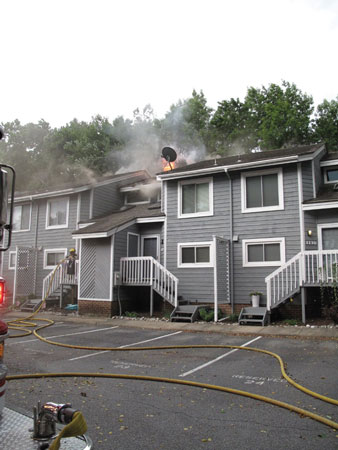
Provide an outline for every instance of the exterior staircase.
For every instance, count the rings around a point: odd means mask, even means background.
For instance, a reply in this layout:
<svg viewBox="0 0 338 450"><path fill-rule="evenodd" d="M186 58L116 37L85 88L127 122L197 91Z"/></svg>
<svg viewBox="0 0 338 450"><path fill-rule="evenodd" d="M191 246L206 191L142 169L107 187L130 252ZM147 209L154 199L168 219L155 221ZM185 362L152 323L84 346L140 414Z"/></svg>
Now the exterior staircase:
<svg viewBox="0 0 338 450"><path fill-rule="evenodd" d="M171 322L179 321L184 322L193 322L198 318L200 306L190 305L180 305L175 308L171 314L170 319Z"/></svg>
<svg viewBox="0 0 338 450"><path fill-rule="evenodd" d="M268 320L268 315L267 308L265 307L246 307L241 310L238 321L239 325L256 324L260 324L261 326L265 326Z"/></svg>
<svg viewBox="0 0 338 450"><path fill-rule="evenodd" d="M60 309L62 306L62 297L70 290L72 286L78 286L78 261L76 261L75 268L75 274L71 275L67 274L67 263L68 262L64 261L53 270L44 278L43 283L42 300L58 300L60 303Z"/></svg>
<svg viewBox="0 0 338 450"><path fill-rule="evenodd" d="M167 301L175 307L178 307L178 299L177 295L178 289L178 279L156 260L152 257L129 257L120 259L120 284L126 286L151 286L153 290L163 297L163 299Z"/></svg>
<svg viewBox="0 0 338 450"><path fill-rule="evenodd" d="M308 251L300 252L280 267L265 278L267 289L267 310L270 311L283 303L298 293L299 293L302 287L331 286L338 282L338 250L328 250L318 251Z"/></svg>

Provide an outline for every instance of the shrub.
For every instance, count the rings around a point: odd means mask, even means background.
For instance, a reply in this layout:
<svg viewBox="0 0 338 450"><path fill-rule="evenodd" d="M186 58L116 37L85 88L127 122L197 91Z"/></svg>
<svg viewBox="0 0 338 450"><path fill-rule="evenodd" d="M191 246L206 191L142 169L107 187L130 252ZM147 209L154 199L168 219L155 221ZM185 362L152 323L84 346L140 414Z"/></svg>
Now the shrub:
<svg viewBox="0 0 338 450"><path fill-rule="evenodd" d="M199 311L200 318L204 321L208 322L214 320L214 309L206 308L200 308ZM221 310L218 310L218 316L219 318L223 315L222 314Z"/></svg>
<svg viewBox="0 0 338 450"><path fill-rule="evenodd" d="M238 314L230 314L228 318L230 322L238 322L238 316L239 318Z"/></svg>
<svg viewBox="0 0 338 450"><path fill-rule="evenodd" d="M126 317L135 318L139 315L135 312L132 312L126 311L125 314Z"/></svg>
<svg viewBox="0 0 338 450"><path fill-rule="evenodd" d="M333 303L333 304L325 306L323 309L323 316L328 319L332 320L334 323L338 324L338 305L337 303Z"/></svg>

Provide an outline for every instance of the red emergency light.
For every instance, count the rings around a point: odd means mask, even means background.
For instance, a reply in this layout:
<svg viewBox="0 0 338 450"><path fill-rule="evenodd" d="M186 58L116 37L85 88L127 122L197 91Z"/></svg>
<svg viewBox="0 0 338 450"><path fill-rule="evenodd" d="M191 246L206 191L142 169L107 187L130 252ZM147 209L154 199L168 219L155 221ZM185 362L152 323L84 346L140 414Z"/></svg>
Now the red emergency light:
<svg viewBox="0 0 338 450"><path fill-rule="evenodd" d="M4 303L5 293L5 282L4 280L0 280L0 305Z"/></svg>

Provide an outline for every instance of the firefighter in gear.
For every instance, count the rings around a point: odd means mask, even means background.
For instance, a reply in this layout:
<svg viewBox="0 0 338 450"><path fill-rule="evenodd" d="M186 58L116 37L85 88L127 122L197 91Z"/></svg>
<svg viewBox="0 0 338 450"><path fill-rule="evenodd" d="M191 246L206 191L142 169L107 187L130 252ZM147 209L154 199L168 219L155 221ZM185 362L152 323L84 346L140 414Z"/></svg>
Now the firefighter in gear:
<svg viewBox="0 0 338 450"><path fill-rule="evenodd" d="M77 257L76 250L73 248L72 247L69 251L69 255L67 257L67 274L70 275L74 275L75 273L75 264Z"/></svg>

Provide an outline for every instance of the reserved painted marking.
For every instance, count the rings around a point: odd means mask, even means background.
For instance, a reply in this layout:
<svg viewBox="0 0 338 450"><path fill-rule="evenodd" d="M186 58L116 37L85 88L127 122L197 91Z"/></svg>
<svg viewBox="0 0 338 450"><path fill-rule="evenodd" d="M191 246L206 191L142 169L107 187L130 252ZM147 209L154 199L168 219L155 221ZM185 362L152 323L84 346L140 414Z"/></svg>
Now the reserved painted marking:
<svg viewBox="0 0 338 450"><path fill-rule="evenodd" d="M202 369L212 364L213 364L235 352L236 352L240 349L234 349L206 363L180 375L178 376L180 377L184 377ZM254 339L242 345L241 346L241 347L245 347L258 340L263 337L261 336L259 336Z"/></svg>
<svg viewBox="0 0 338 450"><path fill-rule="evenodd" d="M151 368L151 366L143 364L139 364L135 363L122 361L112 360L111 363L112 363L114 368L118 368L127 369L131 367L146 368Z"/></svg>
<svg viewBox="0 0 338 450"><path fill-rule="evenodd" d="M69 336L73 336L78 335L91 333L96 332L105 331L118 328L118 326L113 326L115 327L112 327L100 329L91 330L87 331L72 333L62 335L46 336L48 337L42 336L46 339L56 338ZM37 338L33 338L33 339L15 342L11 342L7 343L6 341L6 346L9 345L25 343L41 341Z"/></svg>
<svg viewBox="0 0 338 450"><path fill-rule="evenodd" d="M282 378L266 377L247 376L245 375L232 375L233 379L234 378L240 379L244 381L244 384L255 384L262 385L266 382L272 382L277 383L275 382L282 383L286 383L288 382L286 380Z"/></svg>
<svg viewBox="0 0 338 450"><path fill-rule="evenodd" d="M177 331L179 332L172 333L167 335L161 336L154 338L138 342L122 346L118 347L119 348L125 348L141 344L154 341L168 337L169 337L182 333L182 331ZM69 361L73 361L75 360L87 358L93 356L104 353L108 352L110 350L106 350L104 351L96 352L69 359Z"/></svg>

